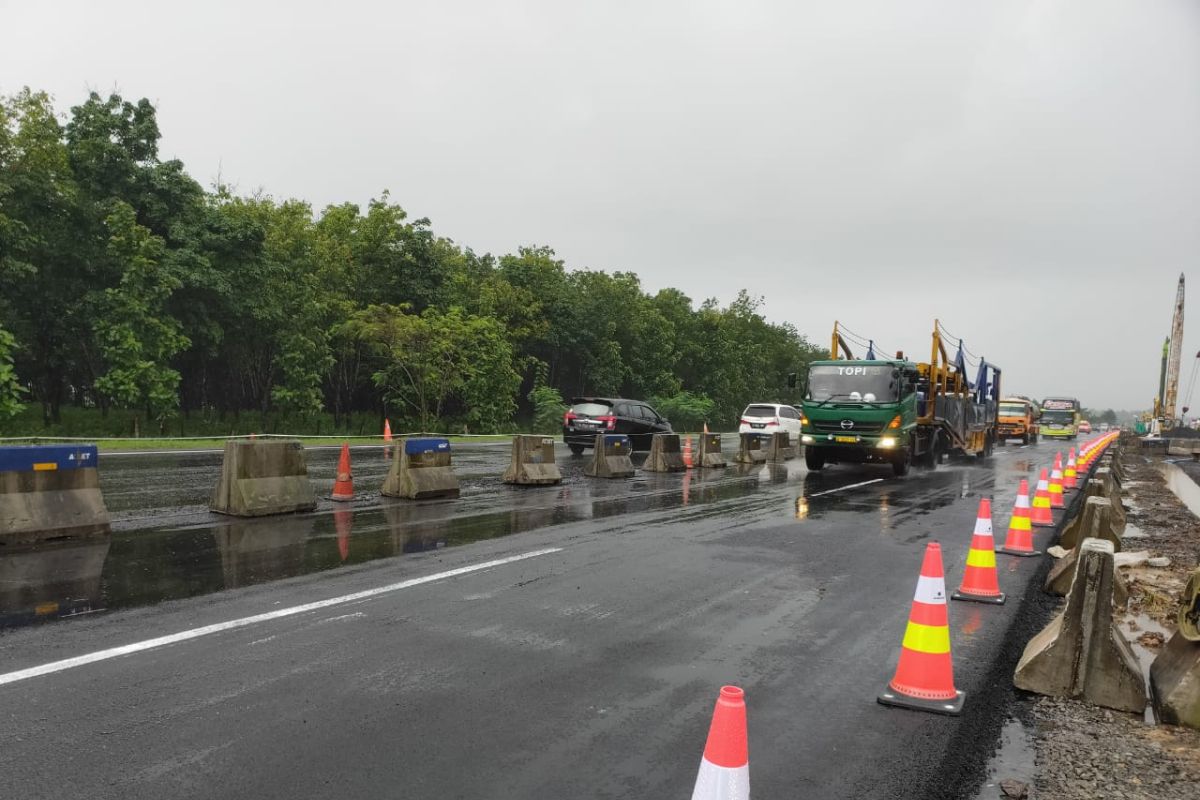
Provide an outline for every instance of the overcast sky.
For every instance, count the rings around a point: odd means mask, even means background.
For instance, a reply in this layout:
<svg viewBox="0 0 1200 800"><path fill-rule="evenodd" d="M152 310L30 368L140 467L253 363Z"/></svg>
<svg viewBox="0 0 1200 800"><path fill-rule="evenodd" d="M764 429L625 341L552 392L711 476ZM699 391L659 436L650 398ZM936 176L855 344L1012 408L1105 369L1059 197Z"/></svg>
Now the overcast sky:
<svg viewBox="0 0 1200 800"><path fill-rule="evenodd" d="M695 299L730 299L743 287L766 298L765 313L825 344L833 320L926 359L934 317L1005 371L1007 390L1032 395L1075 393L1087 407L1146 408L1157 389L1159 353L1169 327L1176 282L1200 254L1200 5L1193 0L739 2L518 2L205 2L183 12L164 2L0 2L0 94L27 86L51 92L64 111L92 89L151 99L158 106L164 158L179 157L205 186L220 176L240 189L327 203L366 200L385 189L414 216L430 216L436 231L480 252L504 253L531 243L550 245L573 267L636 271L648 290L677 285ZM1192 332L1185 339L1181 396L1200 345L1200 269L1193 273Z"/></svg>

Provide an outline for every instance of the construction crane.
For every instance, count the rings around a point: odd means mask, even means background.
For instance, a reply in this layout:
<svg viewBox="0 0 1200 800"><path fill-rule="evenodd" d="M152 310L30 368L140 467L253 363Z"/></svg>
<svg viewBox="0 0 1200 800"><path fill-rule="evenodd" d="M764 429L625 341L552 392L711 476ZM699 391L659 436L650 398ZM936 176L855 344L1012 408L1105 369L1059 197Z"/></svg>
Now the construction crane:
<svg viewBox="0 0 1200 800"><path fill-rule="evenodd" d="M1183 338L1185 287L1185 278L1182 273L1179 279L1170 336L1164 344L1163 360L1161 365L1159 395L1155 402L1155 418L1164 430L1174 427L1177 416L1176 409L1180 366Z"/></svg>

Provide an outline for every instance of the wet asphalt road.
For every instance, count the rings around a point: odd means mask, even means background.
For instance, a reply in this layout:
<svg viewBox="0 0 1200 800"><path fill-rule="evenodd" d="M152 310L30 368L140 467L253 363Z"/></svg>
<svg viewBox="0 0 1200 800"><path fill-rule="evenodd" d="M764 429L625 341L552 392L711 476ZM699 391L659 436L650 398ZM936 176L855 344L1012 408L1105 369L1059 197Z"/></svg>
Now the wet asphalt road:
<svg viewBox="0 0 1200 800"><path fill-rule="evenodd" d="M514 488L499 483L507 448L463 445L454 454L464 491L461 500L414 504L377 498L386 464L376 449L355 451L357 502L337 514L326 500L315 514L244 522L210 516L204 507L219 465L219 455L104 456L101 479L115 525L111 542L41 551L0 568L9 628L0 631L0 797L664 798L689 796L719 686L734 682L747 690L753 796L761 798L929 798L958 796L972 788L1002 720L1007 677L995 667L1025 643L1007 635L1044 560L998 558L1007 605L950 604L957 686L968 693L964 715L957 719L884 708L874 701L893 671L924 546L931 538L943 542L949 589L958 586L980 496L995 496L997 537L1002 539L1018 481L1053 457L1054 445L1044 443L897 479L884 467L835 467L810 475L799 460L784 465L605 481L582 477L582 460L562 457L566 479L561 487ZM56 661L426 577L431 580L5 684L4 675ZM21 604L108 610L22 627ZM319 494L329 494L337 452L317 450L309 458ZM542 551L546 553L448 578L441 573Z"/></svg>

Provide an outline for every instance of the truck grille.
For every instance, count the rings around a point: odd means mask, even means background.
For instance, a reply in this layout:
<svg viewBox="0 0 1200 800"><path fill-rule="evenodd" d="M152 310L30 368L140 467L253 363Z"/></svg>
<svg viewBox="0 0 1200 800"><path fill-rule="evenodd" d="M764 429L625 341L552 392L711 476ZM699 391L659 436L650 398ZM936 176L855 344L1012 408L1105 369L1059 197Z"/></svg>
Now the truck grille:
<svg viewBox="0 0 1200 800"><path fill-rule="evenodd" d="M866 434L878 433L882 430L883 424L876 421L854 421L853 427L846 428L842 427L842 420L814 420L810 423L816 431L829 433Z"/></svg>

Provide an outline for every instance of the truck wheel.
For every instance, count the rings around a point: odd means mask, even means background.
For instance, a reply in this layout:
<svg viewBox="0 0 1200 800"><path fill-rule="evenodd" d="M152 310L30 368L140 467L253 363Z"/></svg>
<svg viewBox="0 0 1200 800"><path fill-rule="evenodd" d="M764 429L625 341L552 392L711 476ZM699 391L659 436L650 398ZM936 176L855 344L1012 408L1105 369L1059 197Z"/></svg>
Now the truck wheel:
<svg viewBox="0 0 1200 800"><path fill-rule="evenodd" d="M1031 441L1031 437L1029 433L1025 433L1022 437L1022 444L1028 446Z"/></svg>
<svg viewBox="0 0 1200 800"><path fill-rule="evenodd" d="M568 446L572 454L576 456L580 456L584 454L585 448L584 446L579 444L569 443Z"/></svg>
<svg viewBox="0 0 1200 800"><path fill-rule="evenodd" d="M825 465L824 455L821 449L810 445L805 447L805 460L807 468L811 471L819 471L823 469Z"/></svg>
<svg viewBox="0 0 1200 800"><path fill-rule="evenodd" d="M941 436L935 435L928 450L921 456L920 462L922 466L930 470L936 470L937 467L941 460L943 446L942 445Z"/></svg>
<svg viewBox="0 0 1200 800"><path fill-rule="evenodd" d="M892 462L893 473L898 477L903 477L909 472L912 461L912 449L905 446Z"/></svg>

